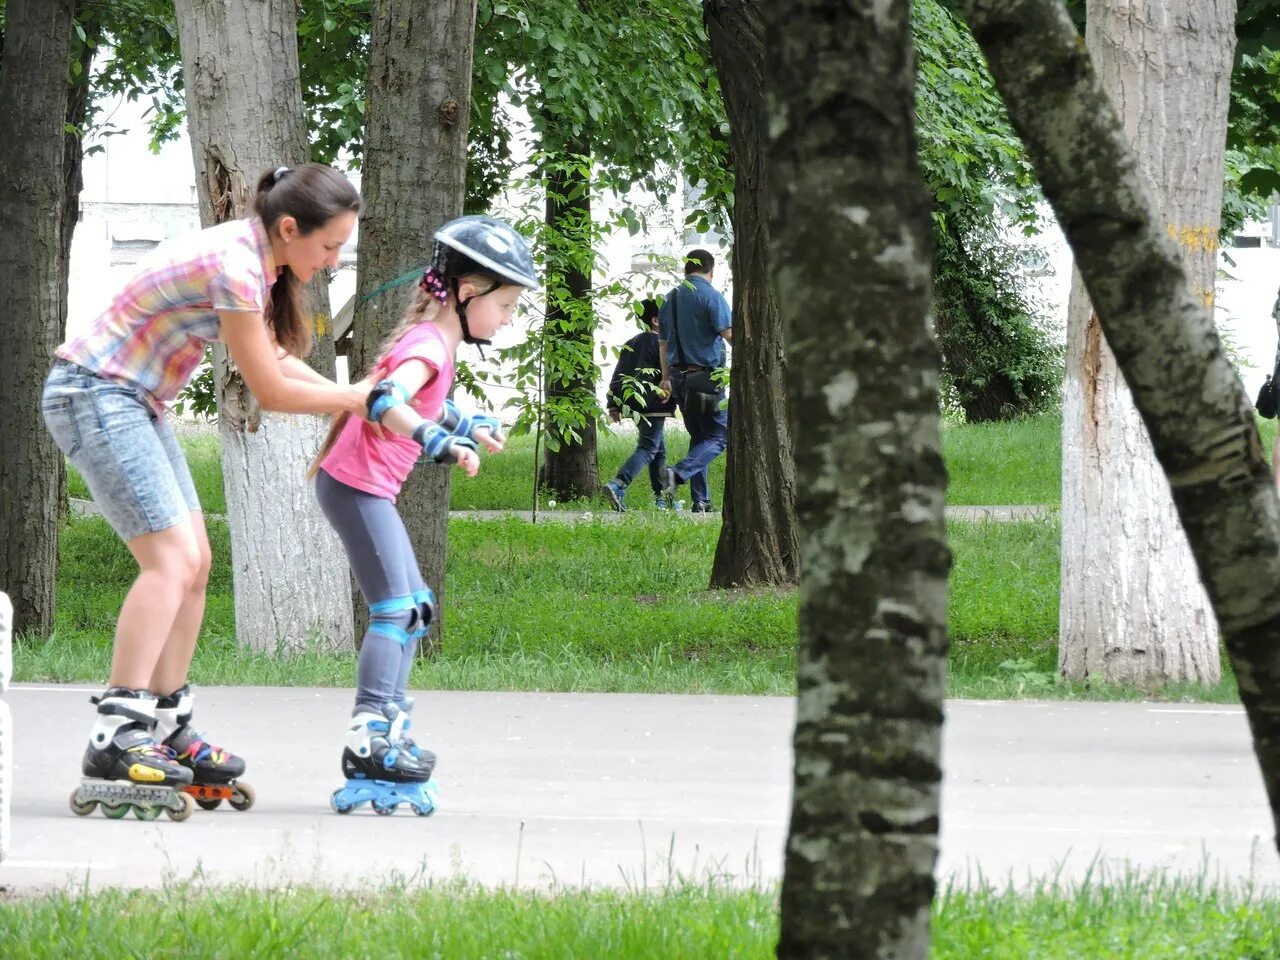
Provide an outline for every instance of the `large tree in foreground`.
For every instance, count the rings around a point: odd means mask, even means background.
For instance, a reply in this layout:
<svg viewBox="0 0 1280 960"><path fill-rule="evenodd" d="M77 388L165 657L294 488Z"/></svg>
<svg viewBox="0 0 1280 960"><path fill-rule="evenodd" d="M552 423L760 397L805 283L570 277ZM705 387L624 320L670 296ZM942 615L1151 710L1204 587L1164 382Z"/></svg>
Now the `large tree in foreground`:
<svg viewBox="0 0 1280 960"><path fill-rule="evenodd" d="M962 0L961 4L1071 247L1109 346L1128 385L1164 473L1236 675L1278 835L1280 831L1280 502L1260 442L1252 406L1222 345L1200 285L1184 263L1185 247L1171 235L1087 52L1058 0Z"/></svg>
<svg viewBox="0 0 1280 960"><path fill-rule="evenodd" d="M949 559L943 524L945 473L941 451L937 351L928 320L931 278L929 205L917 161L914 125L914 66L908 4L813 0L765 7L772 265L787 336L789 390L794 427L801 568L794 802L786 851L779 958L926 957L939 817L941 723L946 657L945 604Z"/></svg>
<svg viewBox="0 0 1280 960"><path fill-rule="evenodd" d="M42 421L40 401L42 385L63 330L61 212L65 199L64 126L68 102L68 62L72 24L73 0L9 0L5 12L3 52L0 56L0 104L6 123L0 146L0 218L5 230L0 242L0 442L0 588L13 599L15 630L47 635L52 631L57 563L58 515L64 471L62 458Z"/></svg>
<svg viewBox="0 0 1280 960"><path fill-rule="evenodd" d="M1061 604L1059 667L1065 678L1152 686L1171 681L1217 682L1221 674L1217 630L1162 471L1079 274L1074 279L1068 317L1066 367L1063 396ZM1206 313L1213 305L1236 7L1234 0L1091 0L1087 5L1087 46L1099 79L1117 109L1137 163L1153 187L1169 234L1179 245L1189 278Z"/></svg>
<svg viewBox="0 0 1280 960"><path fill-rule="evenodd" d="M349 580L345 555L318 508L305 477L306 465L319 446L325 432L322 418L262 412L222 347L214 350L225 493L231 540L237 640L242 644L269 651L324 647L349 649L353 646ZM190 135L202 221L206 226L248 214L260 173L278 166L304 163L308 157L297 56L295 0L178 0L176 6L183 59ZM320 276L307 287L307 307L318 346L310 360L329 376L334 369L326 289Z"/></svg>

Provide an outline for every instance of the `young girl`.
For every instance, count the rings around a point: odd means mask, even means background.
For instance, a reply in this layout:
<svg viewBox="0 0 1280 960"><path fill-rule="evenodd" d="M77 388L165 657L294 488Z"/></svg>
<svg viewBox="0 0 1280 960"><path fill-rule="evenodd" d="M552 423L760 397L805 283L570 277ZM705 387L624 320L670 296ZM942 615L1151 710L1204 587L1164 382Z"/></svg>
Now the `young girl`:
<svg viewBox="0 0 1280 960"><path fill-rule="evenodd" d="M310 330L299 304L300 286L320 270L336 266L340 248L352 232L360 205L358 193L337 170L309 163L293 170L282 167L260 178L252 217L222 224L161 245L86 332L60 346L43 391L42 414L55 442L84 478L99 509L139 563L140 573L128 593L117 620L111 677L98 705L82 767L86 780L71 800L74 811L84 816L100 801L109 816L123 816L132 805L139 817L151 818L164 808L173 819L185 819L193 804L180 788L210 783L243 809L253 796L232 783L244 770L244 760L207 742L192 726L193 698L186 679L205 609L205 588L211 560L204 519L187 464L163 411L187 382L211 340L222 340L261 407L270 411L317 414L364 410L368 386L339 386L316 374L299 359L310 350Z"/></svg>
<svg viewBox="0 0 1280 960"><path fill-rule="evenodd" d="M525 239L507 224L487 217L470 216L448 222L437 233L432 266L425 272L405 317L383 347L370 378L377 384L369 395L368 420L339 416L313 467L318 503L344 544L353 572L370 609L370 625L360 648L355 703L340 763L348 783L332 795L331 804L341 814L368 800L378 814L391 814L402 801L424 816L434 810L433 755L407 737L412 702L405 690L419 640L427 633L435 611L433 592L424 582L395 501L404 481L419 458L458 465L471 477L478 471L477 443L496 453L504 448L496 419L460 413L447 398L453 382L455 354L461 342L486 345L497 330L509 323L522 290L539 284Z"/></svg>

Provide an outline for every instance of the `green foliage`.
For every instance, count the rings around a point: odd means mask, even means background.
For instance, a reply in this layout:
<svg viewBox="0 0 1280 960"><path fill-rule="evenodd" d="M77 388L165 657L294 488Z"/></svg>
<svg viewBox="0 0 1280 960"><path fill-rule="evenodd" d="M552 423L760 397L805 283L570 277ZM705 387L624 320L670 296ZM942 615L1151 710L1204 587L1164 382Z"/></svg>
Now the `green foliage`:
<svg viewBox="0 0 1280 960"><path fill-rule="evenodd" d="M971 220L959 213L935 217L935 265L934 316L942 359L943 401L962 410L968 423L977 423L1037 414L1057 407L1063 368L1063 351L1044 322L1034 315L1022 286L1033 252L1004 241L989 222Z"/></svg>
<svg viewBox="0 0 1280 960"><path fill-rule="evenodd" d="M152 150L180 135L185 119L181 57L172 0L114 0L110 3L78 3L72 45L72 81L76 83L81 45L106 51L106 59L98 65L90 84L82 139L101 139L126 132L102 115L102 102L121 95L131 102L142 100L151 102L144 114L148 119ZM89 155L104 148L100 143L86 150Z"/></svg>
<svg viewBox="0 0 1280 960"><path fill-rule="evenodd" d="M913 10L918 68L916 106L921 168L934 199L935 279L935 320L942 357L944 403L976 422L1033 414L1052 407L1057 402L1062 363L1060 349L1036 314L1023 286L1033 250L1005 239L1010 230L1033 236L1040 226L1036 207L1040 197L1031 165L1012 127L978 47L961 19L935 0L916 0Z"/></svg>
<svg viewBox="0 0 1280 960"><path fill-rule="evenodd" d="M927 184L935 200L935 217L961 216L993 233L998 218L1033 234L1039 226L1035 206L1040 198L1032 167L1012 126L977 45L961 19L935 0L914 0L913 19L917 61L916 109L920 164Z"/></svg>

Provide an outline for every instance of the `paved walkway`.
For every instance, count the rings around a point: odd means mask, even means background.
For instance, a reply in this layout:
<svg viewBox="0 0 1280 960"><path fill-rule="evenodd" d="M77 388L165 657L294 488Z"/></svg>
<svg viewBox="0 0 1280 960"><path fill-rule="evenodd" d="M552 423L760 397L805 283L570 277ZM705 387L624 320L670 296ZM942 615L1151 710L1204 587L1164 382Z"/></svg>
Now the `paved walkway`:
<svg viewBox="0 0 1280 960"><path fill-rule="evenodd" d="M421 693L418 723L439 753L442 809L429 820L406 813L380 818L365 810L341 817L328 810L328 794L340 784L338 757L351 694L344 690L296 688L203 688L198 726L246 756L258 804L249 812L197 810L187 823L73 817L67 809L90 716L89 687L26 685L8 692L17 734L12 851L0 867L0 884L21 890L69 884L153 886L197 868L214 881L367 885L367 878L466 876L488 884L658 884L674 873L698 878L709 872L746 882L779 878L789 806L794 701L788 698L506 693ZM947 704L941 876L1081 878L1099 863L1199 873L1204 867L1225 877L1280 884L1280 863L1244 716L1239 708L1178 705L951 701Z"/></svg>
<svg viewBox="0 0 1280 960"><path fill-rule="evenodd" d="M976 522L980 521L1011 522L1046 519L1056 512L1053 508L1036 505L1011 506L946 506L946 515L948 520ZM539 522L571 523L596 520L606 522L617 522L628 516L658 517L660 513L649 510L620 514L601 504L590 510L571 510L565 509L539 510L537 517ZM533 519L532 510L457 510L451 512L450 517L485 520L503 519L513 517L529 521ZM101 513L92 501L78 498L70 498L70 508L76 515L96 515ZM680 519L695 522L717 522L720 514L699 514L683 511ZM222 514L207 514L208 519L225 520Z"/></svg>

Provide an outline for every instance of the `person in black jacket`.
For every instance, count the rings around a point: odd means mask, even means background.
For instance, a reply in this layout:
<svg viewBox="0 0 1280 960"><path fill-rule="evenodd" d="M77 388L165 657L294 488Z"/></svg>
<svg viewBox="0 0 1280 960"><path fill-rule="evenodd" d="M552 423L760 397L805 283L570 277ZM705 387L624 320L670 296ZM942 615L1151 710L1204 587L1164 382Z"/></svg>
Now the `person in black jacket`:
<svg viewBox="0 0 1280 960"><path fill-rule="evenodd" d="M675 399L659 391L660 368L657 336L659 305L655 299L645 299L641 305L641 317L649 328L630 339L623 348L611 378L607 400L609 414L615 423L620 422L624 411L637 414L638 438L636 449L623 464L614 478L602 486L601 493L615 511L625 512L625 493L629 484L646 465L657 505L660 509L672 506L663 495L662 470L665 465L664 421L675 409Z"/></svg>

